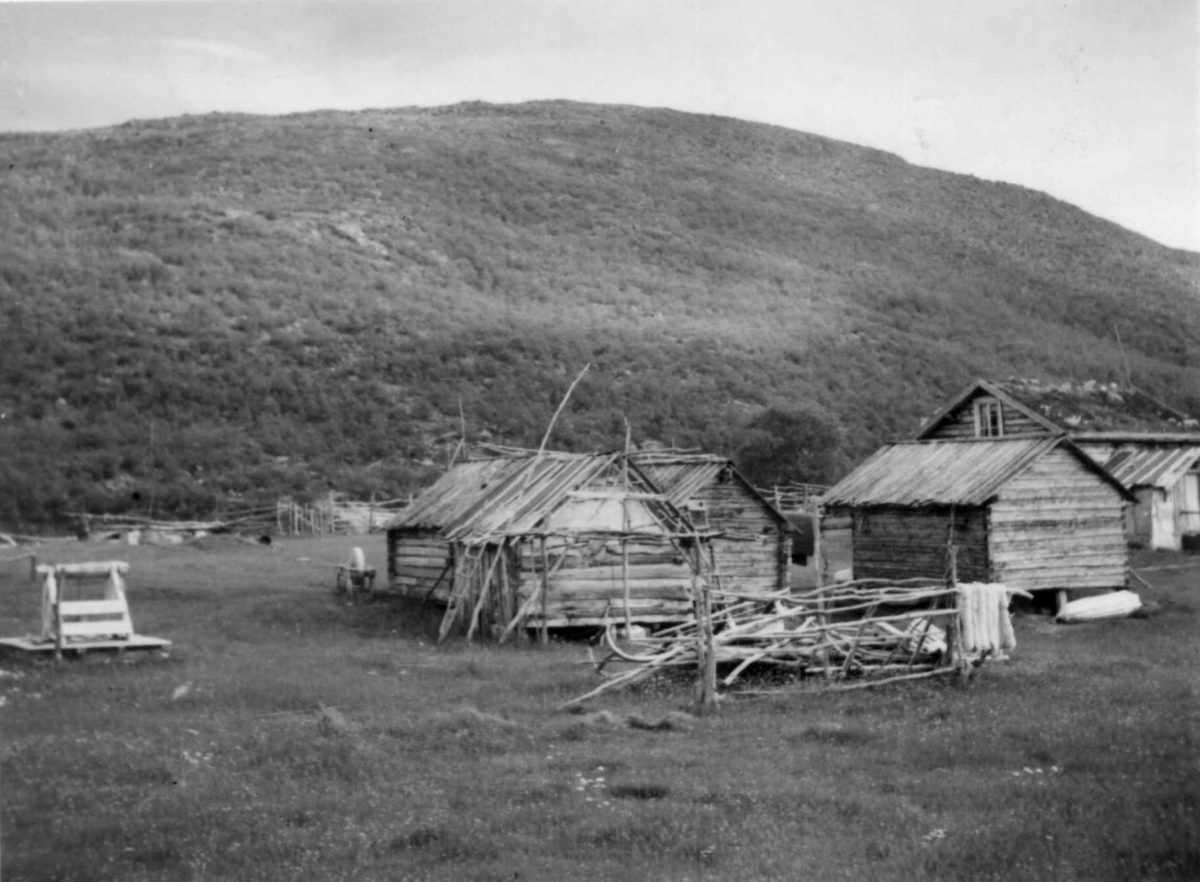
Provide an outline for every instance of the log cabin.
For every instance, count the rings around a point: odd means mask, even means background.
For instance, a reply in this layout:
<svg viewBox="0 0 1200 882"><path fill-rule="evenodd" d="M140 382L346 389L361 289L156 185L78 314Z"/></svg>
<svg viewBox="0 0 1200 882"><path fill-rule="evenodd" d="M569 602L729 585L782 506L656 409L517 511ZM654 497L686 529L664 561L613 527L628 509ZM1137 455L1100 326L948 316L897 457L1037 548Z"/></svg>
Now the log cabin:
<svg viewBox="0 0 1200 882"><path fill-rule="evenodd" d="M1165 550L1200 549L1200 422L1136 389L1114 383L1047 383L1036 380L1012 379L1004 382L974 381L924 424L917 436L918 440L1065 435L1136 497L1125 524L1127 539L1138 545Z"/></svg>
<svg viewBox="0 0 1200 882"><path fill-rule="evenodd" d="M1014 589L1058 592L1061 602L1070 591L1122 588L1126 585L1128 553L1123 531L1124 509L1133 495L1073 443L1061 435L948 439L889 443L824 494L819 523L822 544L849 544L854 578L953 578L961 582L1000 582Z"/></svg>
<svg viewBox="0 0 1200 882"><path fill-rule="evenodd" d="M631 458L672 505L684 511L696 526L712 534L712 549L718 564L716 574L722 589L743 594L764 594L788 589L796 529L785 515L740 474L731 460L718 455L666 450L632 452Z"/></svg>
<svg viewBox="0 0 1200 882"><path fill-rule="evenodd" d="M698 580L710 580L713 569L712 530L698 527L660 492L634 460L624 454L575 454L522 451L460 463L451 469L387 525L388 585L396 594L446 605L442 636L453 627L502 639L512 632L600 625L610 621L642 625L680 622L690 616Z"/></svg>

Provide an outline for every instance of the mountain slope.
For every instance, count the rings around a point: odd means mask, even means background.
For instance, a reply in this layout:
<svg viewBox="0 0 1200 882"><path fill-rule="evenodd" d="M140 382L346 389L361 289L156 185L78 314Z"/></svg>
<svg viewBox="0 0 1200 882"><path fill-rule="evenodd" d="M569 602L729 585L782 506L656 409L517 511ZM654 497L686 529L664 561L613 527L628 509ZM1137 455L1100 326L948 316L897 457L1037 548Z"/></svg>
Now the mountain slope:
<svg viewBox="0 0 1200 882"><path fill-rule="evenodd" d="M768 126L667 111L551 102L262 117L186 117L69 134L0 136L0 461L0 522L54 519L74 508L202 513L228 500L323 490L405 492L428 480L459 434L536 445L566 387L585 364L592 365L555 429L554 445L579 449L618 446L628 418L635 438L735 452L761 436L765 410L800 411L841 436L834 456L795 459L794 478L832 478L887 438L912 432L921 417L974 376L1126 377L1180 408L1200 411L1200 255L1168 249L1033 190L920 168L878 151Z"/></svg>

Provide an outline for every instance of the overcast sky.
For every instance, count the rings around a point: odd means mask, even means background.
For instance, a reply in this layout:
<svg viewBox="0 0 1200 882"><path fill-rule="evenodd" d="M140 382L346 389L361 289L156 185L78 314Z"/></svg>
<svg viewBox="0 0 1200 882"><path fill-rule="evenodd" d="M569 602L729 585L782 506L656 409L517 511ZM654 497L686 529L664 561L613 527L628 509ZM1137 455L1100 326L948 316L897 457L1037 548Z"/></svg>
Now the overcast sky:
<svg viewBox="0 0 1200 882"><path fill-rule="evenodd" d="M885 149L916 163L1041 189L1164 243L1200 251L1200 0L444 0L184 2L0 2L0 131L57 130L215 110L278 113L316 109L438 105L470 100L505 102L555 98L666 107L762 121Z"/></svg>

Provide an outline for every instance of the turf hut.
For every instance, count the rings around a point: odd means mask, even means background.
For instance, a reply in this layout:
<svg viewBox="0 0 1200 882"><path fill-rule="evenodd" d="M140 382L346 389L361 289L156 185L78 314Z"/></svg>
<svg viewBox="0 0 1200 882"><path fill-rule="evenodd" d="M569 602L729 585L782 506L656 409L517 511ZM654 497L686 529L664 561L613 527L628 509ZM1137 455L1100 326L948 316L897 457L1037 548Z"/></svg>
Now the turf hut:
<svg viewBox="0 0 1200 882"><path fill-rule="evenodd" d="M453 467L391 522L387 530L389 588L402 595L444 603L443 636L455 627L501 639L515 631L600 625L610 621L644 624L681 622L690 615L696 580L709 578L712 568L711 533L699 529L663 495L640 468L623 454L519 453L466 462Z"/></svg>
<svg viewBox="0 0 1200 882"><path fill-rule="evenodd" d="M823 544L849 544L854 578L956 577L959 582L1000 582L1013 589L1062 591L1123 588L1126 581L1127 551L1122 518L1131 494L1067 438L1026 436L1019 438L903 442L887 445L829 490L823 499L819 527Z"/></svg>
<svg viewBox="0 0 1200 882"><path fill-rule="evenodd" d="M694 525L713 534L712 545L718 581L723 589L743 594L761 594L788 589L794 530L788 519L740 474L729 459L709 454L668 451L642 451L630 456L672 505L685 512Z"/></svg>
<svg viewBox="0 0 1200 882"><path fill-rule="evenodd" d="M1052 383L1015 378L1004 382L975 381L928 421L918 435L918 439L987 438L995 439L1034 435L1048 436L1065 435L1136 497L1126 522L1127 538L1159 550L1200 549L1200 422L1131 387L1097 381Z"/></svg>

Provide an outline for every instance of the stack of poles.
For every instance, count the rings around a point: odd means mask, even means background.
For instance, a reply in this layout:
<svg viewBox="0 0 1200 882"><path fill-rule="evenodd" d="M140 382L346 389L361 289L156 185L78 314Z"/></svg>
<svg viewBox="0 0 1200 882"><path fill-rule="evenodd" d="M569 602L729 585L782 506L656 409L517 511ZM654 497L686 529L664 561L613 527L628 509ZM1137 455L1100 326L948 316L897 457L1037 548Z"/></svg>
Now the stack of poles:
<svg viewBox="0 0 1200 882"><path fill-rule="evenodd" d="M647 651L638 656L619 649L608 628L610 655L597 666L602 671L609 662L632 662L636 666L609 679L604 685L566 704L575 704L620 685L629 684L668 667L693 666L697 669L701 704L710 704L715 700L717 663L735 666L719 683L730 687L744 671L757 663L806 674L817 673L831 679L845 680L852 675L889 674L888 679L870 680L871 684L961 671L965 657L956 638L960 613L957 586L927 579L899 580L865 579L831 585L801 594L783 593L749 596L706 588L698 578L694 621L662 630L639 644ZM934 621L944 623L949 651L940 661L924 648ZM793 630L771 627L787 621L801 621ZM894 607L920 607L897 612Z"/></svg>

